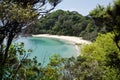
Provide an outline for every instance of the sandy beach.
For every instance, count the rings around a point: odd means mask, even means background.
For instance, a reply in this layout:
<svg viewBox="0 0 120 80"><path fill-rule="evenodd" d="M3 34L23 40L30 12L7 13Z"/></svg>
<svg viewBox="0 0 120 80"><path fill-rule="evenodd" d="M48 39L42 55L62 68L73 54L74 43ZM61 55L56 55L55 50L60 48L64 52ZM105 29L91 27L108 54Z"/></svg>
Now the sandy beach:
<svg viewBox="0 0 120 80"><path fill-rule="evenodd" d="M67 36L56 35L44 34L40 34L36 35L31 35L34 37L41 37L52 38L64 40L68 41L73 44L74 44L78 52L78 55L80 55L80 48L75 44L90 44L92 42L85 40L84 41L81 37Z"/></svg>

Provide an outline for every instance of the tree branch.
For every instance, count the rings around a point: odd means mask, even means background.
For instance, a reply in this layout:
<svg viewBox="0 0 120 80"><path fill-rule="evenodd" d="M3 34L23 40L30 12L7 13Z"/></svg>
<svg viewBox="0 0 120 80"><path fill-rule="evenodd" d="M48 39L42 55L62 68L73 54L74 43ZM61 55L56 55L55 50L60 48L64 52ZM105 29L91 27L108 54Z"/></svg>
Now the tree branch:
<svg viewBox="0 0 120 80"><path fill-rule="evenodd" d="M19 70L22 65L22 63L26 58L27 60L28 55L29 54L25 55L24 56L20 62L20 63L15 72L13 76L13 80L14 79Z"/></svg>

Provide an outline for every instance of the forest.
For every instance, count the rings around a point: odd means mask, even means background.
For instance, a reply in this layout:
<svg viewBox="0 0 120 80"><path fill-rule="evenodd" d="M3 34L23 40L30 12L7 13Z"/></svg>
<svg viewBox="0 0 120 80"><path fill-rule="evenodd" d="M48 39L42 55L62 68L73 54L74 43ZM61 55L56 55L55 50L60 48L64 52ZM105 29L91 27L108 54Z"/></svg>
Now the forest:
<svg viewBox="0 0 120 80"><path fill-rule="evenodd" d="M72 12L68 11L58 10L51 13L47 13L49 12L55 8L57 4L58 4L62 1L60 0L25 0L27 1L21 0L0 0L0 24L1 22L0 29L0 80L120 80L120 0L114 0L112 5L109 5L106 7L99 5L93 10L89 13L89 16L83 16L78 13L75 11ZM28 59L28 55L33 51L30 49L26 51L24 47L24 43L12 44L12 42L22 31L26 34L36 34L41 33L41 34L45 33L61 35L79 36L84 38L85 39L93 41L92 43L83 47L80 55L76 58L73 57L69 58L63 58L56 54L49 58L50 62L44 67L43 68L36 58L35 56L33 59ZM44 7L46 3L46 1L53 7L45 10L41 8ZM39 14L45 14L45 16L41 17L38 21ZM38 3L40 3L39 8L34 6ZM27 29L26 28L25 30L26 26L28 26Z"/></svg>
<svg viewBox="0 0 120 80"><path fill-rule="evenodd" d="M100 25L96 25L92 17L88 16L83 16L77 12L75 11L72 12L68 11L59 10L52 12L46 15L41 18L35 23L29 27L26 28L24 32L26 33L24 34L47 34L62 35L75 36L82 37L82 38L87 40L94 41L97 36L98 33L106 33L107 31L105 27L99 24Z"/></svg>

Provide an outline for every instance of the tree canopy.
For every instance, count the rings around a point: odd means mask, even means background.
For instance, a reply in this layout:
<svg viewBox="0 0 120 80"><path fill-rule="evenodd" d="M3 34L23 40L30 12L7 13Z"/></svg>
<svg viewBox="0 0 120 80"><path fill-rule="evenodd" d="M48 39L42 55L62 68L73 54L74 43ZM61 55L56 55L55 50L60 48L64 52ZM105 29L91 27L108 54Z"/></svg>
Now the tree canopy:
<svg viewBox="0 0 120 80"><path fill-rule="evenodd" d="M70 11L57 10L57 11L52 12L47 15L43 17L34 24L27 28L26 29L24 32L25 32L25 34L51 34L63 35L78 36L83 37L83 39L91 40L91 41L95 40L96 37L99 32L102 33L106 33L105 27L100 25L96 26L94 23L94 21L91 17L87 16L83 16L77 12L75 11L70 12Z"/></svg>
<svg viewBox="0 0 120 80"><path fill-rule="evenodd" d="M0 0L0 63L0 79L3 80L23 80L21 79L28 80L74 80L72 79L81 80L120 80L120 10L120 0L115 0L113 4L114 5L109 5L106 7L99 5L92 11L91 11L89 16L83 16L78 13L74 11L72 12L60 10L47 14L49 11L53 10L56 5L62 1L60 0ZM35 57L32 59L27 58L32 51L33 50L25 50L24 45L24 43L20 43L12 44L13 39L25 28L34 22L38 17L42 17L33 25L31 25L28 29L27 27L26 33L30 33L34 34L41 33L50 33L54 34L67 35L82 36L93 40L93 36L94 37L98 35L94 42L93 43L89 45L85 45L83 49L81 51L81 55L76 58L73 57L69 58L62 58L58 55L54 55L50 58L50 62L44 67L42 67ZM107 33L105 34L96 34L99 32L103 33ZM50 6L45 8L48 4L50 4ZM48 16L40 16L45 14ZM32 32L32 31L32 30L36 32Z"/></svg>
<svg viewBox="0 0 120 80"><path fill-rule="evenodd" d="M99 5L99 6L92 11L91 12L90 14L93 19L94 19L97 24L97 22L102 23L100 24L104 26L105 25L107 30L111 32L114 32L115 35L114 40L116 44L116 45L119 49L120 51L120 10L119 12L120 8L120 0L114 0L114 4L112 5L108 5L106 8Z"/></svg>
<svg viewBox="0 0 120 80"><path fill-rule="evenodd" d="M1 61L0 66L0 78L1 80L4 79L6 79L10 76L8 76L5 78L4 77L4 76L6 73L5 71L6 67L11 66L7 65L10 63L7 63L9 59L7 58L10 57L14 53L10 52L12 53L9 53L11 48L10 49L11 45L11 44L13 40L17 35L17 34L21 32L22 28L23 29L34 22L37 18L43 14L45 14L49 12L55 8L57 4L61 2L61 0L0 0L0 63ZM19 68L21 64L22 60L17 62L20 64L18 65L10 65L13 67L17 66L19 70ZM14 74L16 75L16 72L18 72L17 70ZM50 6L51 7L46 7L46 6ZM15 57L17 56L15 55L14 55ZM14 77L13 75L12 78ZM13 70L15 70L14 68Z"/></svg>

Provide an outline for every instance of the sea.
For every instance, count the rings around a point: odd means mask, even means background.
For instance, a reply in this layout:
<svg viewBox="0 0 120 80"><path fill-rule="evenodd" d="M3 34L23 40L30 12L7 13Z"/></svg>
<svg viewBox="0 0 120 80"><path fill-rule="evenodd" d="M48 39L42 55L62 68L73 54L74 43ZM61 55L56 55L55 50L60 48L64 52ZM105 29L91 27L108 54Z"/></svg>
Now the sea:
<svg viewBox="0 0 120 80"><path fill-rule="evenodd" d="M37 61L43 65L45 65L49 63L49 58L55 54L56 54L64 58L77 57L77 50L74 44L71 44L71 43L64 40L63 40L52 38L38 37L40 38L36 37L21 37L23 38L19 38L14 42L17 43L24 42L24 46L26 50L31 49L32 49L32 51L30 55L29 54L28 58L32 58L31 59L35 57L35 56L37 57Z"/></svg>

